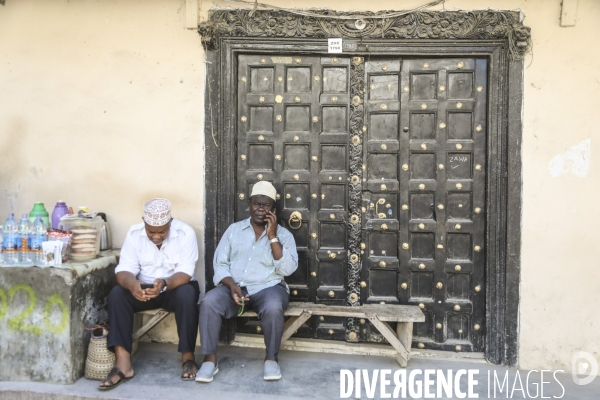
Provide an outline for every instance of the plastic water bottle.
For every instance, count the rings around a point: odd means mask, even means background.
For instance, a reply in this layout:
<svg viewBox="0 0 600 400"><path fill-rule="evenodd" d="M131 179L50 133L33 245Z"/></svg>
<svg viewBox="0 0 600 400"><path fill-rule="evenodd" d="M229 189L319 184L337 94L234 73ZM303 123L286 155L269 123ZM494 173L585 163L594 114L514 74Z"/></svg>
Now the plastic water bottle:
<svg viewBox="0 0 600 400"><path fill-rule="evenodd" d="M4 247L2 255L4 264L11 266L16 265L18 261L17 246L18 233L17 229L17 225L14 218L14 213L10 213L7 219L4 224L4 236L3 241Z"/></svg>
<svg viewBox="0 0 600 400"><path fill-rule="evenodd" d="M30 237L30 246L32 262L35 265L41 266L43 263L43 259L42 242L46 241L46 227L41 215L42 214L37 214L35 221L34 220L32 231Z"/></svg>
<svg viewBox="0 0 600 400"><path fill-rule="evenodd" d="M21 266L32 266L31 255L29 245L30 236L32 227L28 217L28 213L23 213L20 221L18 225L18 238L17 242L18 264Z"/></svg>

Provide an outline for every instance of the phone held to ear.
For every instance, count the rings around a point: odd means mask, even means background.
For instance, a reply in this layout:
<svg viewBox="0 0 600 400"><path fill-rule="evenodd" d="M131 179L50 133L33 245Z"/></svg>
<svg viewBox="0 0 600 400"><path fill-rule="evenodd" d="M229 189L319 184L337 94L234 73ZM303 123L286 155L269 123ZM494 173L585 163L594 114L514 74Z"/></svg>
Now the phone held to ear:
<svg viewBox="0 0 600 400"><path fill-rule="evenodd" d="M142 283L141 285L141 289L151 289L155 286L152 284L151 284Z"/></svg>

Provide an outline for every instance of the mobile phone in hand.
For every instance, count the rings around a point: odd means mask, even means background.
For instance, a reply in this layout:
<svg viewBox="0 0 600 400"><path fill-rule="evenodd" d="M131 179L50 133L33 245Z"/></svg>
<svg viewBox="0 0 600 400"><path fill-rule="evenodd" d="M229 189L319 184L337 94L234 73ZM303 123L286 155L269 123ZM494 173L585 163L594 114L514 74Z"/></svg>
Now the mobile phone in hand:
<svg viewBox="0 0 600 400"><path fill-rule="evenodd" d="M142 283L141 285L141 289L151 289L155 286L152 284L151 284Z"/></svg>

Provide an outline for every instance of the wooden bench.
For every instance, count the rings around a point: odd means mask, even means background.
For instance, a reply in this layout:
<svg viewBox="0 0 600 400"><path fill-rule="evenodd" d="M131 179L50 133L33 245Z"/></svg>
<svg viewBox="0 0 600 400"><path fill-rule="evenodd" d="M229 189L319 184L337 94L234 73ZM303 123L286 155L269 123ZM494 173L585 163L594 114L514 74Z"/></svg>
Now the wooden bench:
<svg viewBox="0 0 600 400"><path fill-rule="evenodd" d="M133 341L132 346L132 355L136 352L139 340L143 336L147 333L170 314L170 312L161 308L149 310L139 312L134 314L134 332L132 338ZM142 319L145 314L152 317L144 324ZM138 327L136 330L136 326Z"/></svg>
<svg viewBox="0 0 600 400"><path fill-rule="evenodd" d="M331 316L368 319L393 347L397 353L396 359L401 367L406 367L409 359L412 340L413 322L425 322L425 316L418 306L370 304L355 307L343 306L331 306L320 304L291 302L285 313L289 318L285 323L282 344L292 336L311 316ZM138 347L136 342L146 333L167 316L169 312L163 309L144 311L141 313L153 315L151 319L133 334L134 348ZM245 317L255 317L258 315L253 311L247 311L240 316ZM397 322L397 327L395 332L387 322Z"/></svg>

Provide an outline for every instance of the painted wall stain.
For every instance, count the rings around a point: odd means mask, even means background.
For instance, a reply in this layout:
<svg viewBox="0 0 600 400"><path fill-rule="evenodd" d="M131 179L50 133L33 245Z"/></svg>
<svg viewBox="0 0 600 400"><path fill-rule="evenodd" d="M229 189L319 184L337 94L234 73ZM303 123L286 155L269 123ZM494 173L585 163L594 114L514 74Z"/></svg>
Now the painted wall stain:
<svg viewBox="0 0 600 400"><path fill-rule="evenodd" d="M31 286L24 284L15 284L8 289L8 294L11 304L15 295L18 291L22 291L26 293L29 301L28 307L18 315L13 317L8 320L8 326L12 329L19 331L31 333L39 336L42 332L41 328L34 325L29 324L24 321L33 311L37 298L35 293Z"/></svg>
<svg viewBox="0 0 600 400"><path fill-rule="evenodd" d="M552 177L556 177L567 174L571 174L577 177L586 177L589 172L591 159L591 139L587 139L570 148L566 151L555 156L550 161L548 167L549 172Z"/></svg>
<svg viewBox="0 0 600 400"><path fill-rule="evenodd" d="M44 326L50 331L55 333L59 333L66 329L68 325L69 321L69 316L67 307L63 301L59 293L55 293L48 298L44 307ZM53 308L59 306L61 318L58 324L52 324L50 319Z"/></svg>
<svg viewBox="0 0 600 400"><path fill-rule="evenodd" d="M4 318L7 312L9 305L11 305L15 296L19 291L23 292L27 300L25 309L15 316L8 319L7 324L10 329L22 332L31 333L38 336L45 332L41 327L28 323L25 320L33 313L37 300L37 296L34 290L30 285L24 284L14 284L8 290L8 296L2 288L0 288L0 321ZM69 321L69 315L67 307L59 293L55 293L46 300L43 311L44 325L45 330L55 333L60 333L68 327ZM58 307L60 314L60 320L56 322L51 321L51 317L53 310Z"/></svg>

